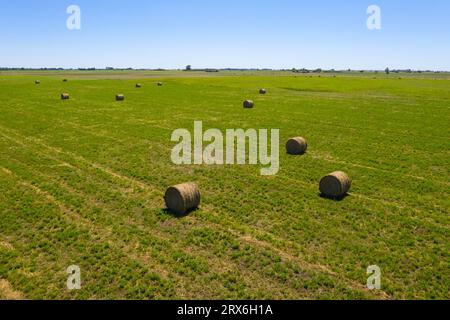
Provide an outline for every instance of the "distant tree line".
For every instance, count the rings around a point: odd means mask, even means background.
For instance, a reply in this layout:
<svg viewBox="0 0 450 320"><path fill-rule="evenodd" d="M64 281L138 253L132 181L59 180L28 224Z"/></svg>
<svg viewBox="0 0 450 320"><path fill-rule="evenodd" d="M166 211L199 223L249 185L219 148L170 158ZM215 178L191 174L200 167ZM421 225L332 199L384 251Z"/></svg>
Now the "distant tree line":
<svg viewBox="0 0 450 320"><path fill-rule="evenodd" d="M354 70L350 69L342 70L328 69L330 70L324 70L320 68L312 69L301 68L299 69L294 68L290 69L253 68L223 68L219 69L213 68L204 68L194 69L190 64L184 69L177 69L179 70L197 72L209 72L232 71L281 71L297 73L348 73L355 72L362 73L367 72L378 73L383 71L379 70ZM143 68L137 69L129 67L130 68L116 68L112 67L98 68L93 67L89 68L45 68L36 68L14 67L0 67L0 71L41 70L55 71L68 70L88 71L103 70L114 70L121 71L127 70L150 71L166 71L172 69L165 69L161 68L151 69ZM417 70L407 69L394 69L386 68L384 71L386 74L395 73L439 73L450 72L450 71Z"/></svg>
<svg viewBox="0 0 450 320"><path fill-rule="evenodd" d="M380 70L354 70L350 69L342 70L328 69L330 70L324 70L320 68L316 69L309 69L303 68L299 69L293 68L289 71L296 73L347 73L356 72L360 73L369 72L378 73L383 71ZM401 69L392 69L386 68L384 71L386 74L395 73L436 73L449 72L447 71L441 71L423 70ZM279 71L288 71L284 69L283 69Z"/></svg>

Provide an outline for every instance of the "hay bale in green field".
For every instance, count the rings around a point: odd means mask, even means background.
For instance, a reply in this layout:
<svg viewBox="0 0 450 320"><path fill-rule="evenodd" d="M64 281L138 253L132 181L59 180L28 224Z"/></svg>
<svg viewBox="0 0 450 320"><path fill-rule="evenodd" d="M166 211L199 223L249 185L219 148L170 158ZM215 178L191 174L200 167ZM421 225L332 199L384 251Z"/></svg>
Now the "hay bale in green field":
<svg viewBox="0 0 450 320"><path fill-rule="evenodd" d="M200 192L198 186L194 183L184 183L182 184L176 185L168 188L166 192L164 197L167 208L171 211L176 214L183 215L194 209L198 207L200 203Z"/></svg>
<svg viewBox="0 0 450 320"><path fill-rule="evenodd" d="M124 101L124 99L125 99L123 94L117 94L116 97L116 101Z"/></svg>
<svg viewBox="0 0 450 320"><path fill-rule="evenodd" d="M61 96L61 100L68 100L70 97L71 96L67 93L62 93Z"/></svg>
<svg viewBox="0 0 450 320"><path fill-rule="evenodd" d="M136 83L135 87L137 88L141 88L143 86L139 83Z"/></svg>
<svg viewBox="0 0 450 320"><path fill-rule="evenodd" d="M249 109L249 108L253 108L254 106L254 102L251 100L245 100L243 103L243 107Z"/></svg>
<svg viewBox="0 0 450 320"><path fill-rule="evenodd" d="M263 89L263 88L259 90L259 93L263 95L267 93L266 89Z"/></svg>
<svg viewBox="0 0 450 320"><path fill-rule="evenodd" d="M41 83L40 82L39 80L35 80L35 84L37 85Z"/></svg>
<svg viewBox="0 0 450 320"><path fill-rule="evenodd" d="M341 198L345 196L349 190L351 186L351 182L348 176L345 172L340 171L336 171L322 178L319 184L319 188L322 195L329 198Z"/></svg>
<svg viewBox="0 0 450 320"><path fill-rule="evenodd" d="M307 142L305 138L301 137L296 137L289 139L286 144L286 150L288 154L293 155L300 155L305 153L307 149Z"/></svg>
<svg viewBox="0 0 450 320"><path fill-rule="evenodd" d="M158 86L162 86L164 84L162 82L158 82L157 84Z"/></svg>

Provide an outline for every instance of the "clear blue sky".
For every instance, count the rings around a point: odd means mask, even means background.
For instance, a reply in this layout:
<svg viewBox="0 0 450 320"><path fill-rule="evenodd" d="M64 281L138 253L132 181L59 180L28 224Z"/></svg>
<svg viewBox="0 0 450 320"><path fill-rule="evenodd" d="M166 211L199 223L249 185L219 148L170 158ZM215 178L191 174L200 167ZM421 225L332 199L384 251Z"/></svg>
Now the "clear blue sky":
<svg viewBox="0 0 450 320"><path fill-rule="evenodd" d="M450 70L450 1L445 0L268 0L19 0L4 1L0 5L0 66L11 67L85 67L182 68L188 64L198 68L205 67L311 68L360 69L405 68ZM382 30L372 32L366 28L367 7L372 4L380 5L382 12ZM66 10L71 3L81 7L81 30L69 31L66 26L67 15Z"/></svg>

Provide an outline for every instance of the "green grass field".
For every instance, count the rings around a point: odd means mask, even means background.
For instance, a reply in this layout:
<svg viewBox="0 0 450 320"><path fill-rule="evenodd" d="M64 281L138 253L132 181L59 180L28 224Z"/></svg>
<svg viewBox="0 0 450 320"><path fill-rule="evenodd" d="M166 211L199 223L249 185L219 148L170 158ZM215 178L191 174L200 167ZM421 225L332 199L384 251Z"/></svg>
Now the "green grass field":
<svg viewBox="0 0 450 320"><path fill-rule="evenodd" d="M63 74L39 74L40 85L34 85L34 75L0 75L0 298L55 299L395 299L450 298L450 147L450 82L448 78L398 78L398 75L328 77L235 75L225 77L177 76L138 79L143 88L136 89L134 75L102 80L102 74L83 78L70 74L67 82L62 82ZM260 176L260 166L176 166L170 161L172 131L178 128L192 129L195 120L202 120L205 128L280 129L280 172L275 176ZM163 196L167 186L188 181L197 181L202 193L201 208L182 219L165 212ZM350 195L340 202L319 197L318 182L322 176L336 170L346 171L353 180ZM308 139L308 154L298 157L285 154L284 143L288 138L301 135ZM366 287L368 265L378 265L382 272L382 290L369 291ZM81 266L82 290L68 291L66 268L71 265ZM241 108L243 99L254 99L256 108L250 110ZM125 102L114 101L115 93L125 93ZM61 92L70 92L70 100L60 101ZM262 86L269 91L264 97L257 93ZM157 87L157 81L163 81L165 86Z"/></svg>

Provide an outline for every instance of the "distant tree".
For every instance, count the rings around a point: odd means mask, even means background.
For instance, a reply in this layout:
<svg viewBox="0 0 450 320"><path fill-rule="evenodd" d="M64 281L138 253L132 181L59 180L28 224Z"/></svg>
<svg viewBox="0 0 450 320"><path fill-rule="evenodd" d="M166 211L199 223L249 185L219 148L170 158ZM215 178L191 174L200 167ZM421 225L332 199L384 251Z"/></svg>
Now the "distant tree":
<svg viewBox="0 0 450 320"><path fill-rule="evenodd" d="M385 73L387 74L390 74L390 71L388 67L385 69Z"/></svg>
<svg viewBox="0 0 450 320"><path fill-rule="evenodd" d="M192 69L191 65L187 65L185 70L187 71L191 71Z"/></svg>

